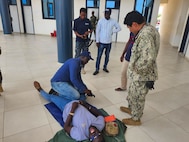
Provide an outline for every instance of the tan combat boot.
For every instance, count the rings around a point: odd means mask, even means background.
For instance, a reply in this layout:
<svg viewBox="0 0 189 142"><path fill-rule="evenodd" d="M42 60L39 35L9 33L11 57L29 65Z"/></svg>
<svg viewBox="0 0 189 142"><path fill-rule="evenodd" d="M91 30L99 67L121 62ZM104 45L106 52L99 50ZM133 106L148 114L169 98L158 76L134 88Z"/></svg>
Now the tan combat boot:
<svg viewBox="0 0 189 142"><path fill-rule="evenodd" d="M137 126L141 125L141 123L140 119L138 120L134 120L131 118L125 118L127 119L123 119L122 122L127 125L132 125Z"/></svg>
<svg viewBox="0 0 189 142"><path fill-rule="evenodd" d="M131 115L131 109L127 108L128 107L121 106L120 109L121 111L127 113Z"/></svg>

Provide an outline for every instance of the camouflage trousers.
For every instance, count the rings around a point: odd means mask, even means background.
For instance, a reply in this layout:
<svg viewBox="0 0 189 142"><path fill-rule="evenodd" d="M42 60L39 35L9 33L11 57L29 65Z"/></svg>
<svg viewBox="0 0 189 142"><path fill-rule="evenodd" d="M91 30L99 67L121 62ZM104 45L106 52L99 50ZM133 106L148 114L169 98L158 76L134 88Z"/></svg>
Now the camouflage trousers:
<svg viewBox="0 0 189 142"><path fill-rule="evenodd" d="M134 120L138 120L142 117L145 103L145 98L149 90L146 86L146 81L133 81L132 83L131 81L129 86L127 99L128 103L128 106L131 110L132 119Z"/></svg>

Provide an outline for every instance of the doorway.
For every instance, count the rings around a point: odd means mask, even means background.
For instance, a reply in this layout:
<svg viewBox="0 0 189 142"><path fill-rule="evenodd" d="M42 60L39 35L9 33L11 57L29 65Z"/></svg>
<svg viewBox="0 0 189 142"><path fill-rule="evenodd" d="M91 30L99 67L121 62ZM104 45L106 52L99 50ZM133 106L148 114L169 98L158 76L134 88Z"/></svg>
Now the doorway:
<svg viewBox="0 0 189 142"><path fill-rule="evenodd" d="M24 31L24 33L31 34L35 34L34 30L33 15L32 9L31 0L21 0L21 7L23 19Z"/></svg>
<svg viewBox="0 0 189 142"><path fill-rule="evenodd" d="M18 13L17 4L16 0L9 0L8 3L9 11L10 15L11 23L12 32L19 32L20 34L20 26Z"/></svg>

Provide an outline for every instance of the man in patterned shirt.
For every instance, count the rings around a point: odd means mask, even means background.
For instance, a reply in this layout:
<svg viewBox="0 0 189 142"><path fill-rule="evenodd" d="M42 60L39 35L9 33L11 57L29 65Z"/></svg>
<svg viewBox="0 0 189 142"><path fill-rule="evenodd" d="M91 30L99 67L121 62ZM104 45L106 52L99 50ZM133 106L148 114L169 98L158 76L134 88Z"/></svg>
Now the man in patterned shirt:
<svg viewBox="0 0 189 142"><path fill-rule="evenodd" d="M135 41L132 50L132 54L129 65L128 70L128 76L130 80L130 82L127 99L128 103L128 107L124 107L122 106L121 105L120 110L127 113L131 115L131 118L127 118L122 120L122 122L128 125L141 125L140 117L141 118L142 117L145 103L145 97L147 94L149 90L153 88L154 81L158 79L157 66L156 60L158 53L160 42L160 37L158 32L153 26L146 24L145 19L140 13L136 11L133 11L129 13L125 16L124 23L129 28L130 32L134 33L135 35Z"/></svg>

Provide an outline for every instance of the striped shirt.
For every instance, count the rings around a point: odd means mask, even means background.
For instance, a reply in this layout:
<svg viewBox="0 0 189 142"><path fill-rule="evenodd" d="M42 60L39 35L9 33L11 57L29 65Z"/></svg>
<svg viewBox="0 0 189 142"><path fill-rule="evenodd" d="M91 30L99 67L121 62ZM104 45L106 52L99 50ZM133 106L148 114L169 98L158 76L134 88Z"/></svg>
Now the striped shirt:
<svg viewBox="0 0 189 142"><path fill-rule="evenodd" d="M121 29L120 25L113 19L111 18L108 20L104 18L100 19L97 25L96 32L96 43L100 43L99 42L104 44L108 44L112 42L112 37L113 33L116 33L120 31Z"/></svg>

